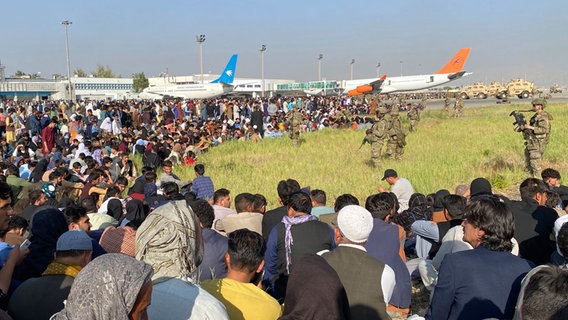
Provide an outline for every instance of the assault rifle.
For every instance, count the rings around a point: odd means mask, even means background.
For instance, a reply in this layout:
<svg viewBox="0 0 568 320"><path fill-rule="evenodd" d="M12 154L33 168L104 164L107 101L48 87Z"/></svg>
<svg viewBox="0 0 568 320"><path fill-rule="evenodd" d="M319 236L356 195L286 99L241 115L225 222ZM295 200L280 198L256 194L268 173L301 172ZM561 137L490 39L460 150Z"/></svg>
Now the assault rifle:
<svg viewBox="0 0 568 320"><path fill-rule="evenodd" d="M372 129L367 129L366 131L366 135L363 139L361 144L358 150L359 150L367 143L371 144L371 139Z"/></svg>
<svg viewBox="0 0 568 320"><path fill-rule="evenodd" d="M515 120L515 122L513 122L513 125L521 127L526 125L527 123L525 117L522 113L523 112L532 112L532 110L515 110L511 112L509 116L513 116Z"/></svg>

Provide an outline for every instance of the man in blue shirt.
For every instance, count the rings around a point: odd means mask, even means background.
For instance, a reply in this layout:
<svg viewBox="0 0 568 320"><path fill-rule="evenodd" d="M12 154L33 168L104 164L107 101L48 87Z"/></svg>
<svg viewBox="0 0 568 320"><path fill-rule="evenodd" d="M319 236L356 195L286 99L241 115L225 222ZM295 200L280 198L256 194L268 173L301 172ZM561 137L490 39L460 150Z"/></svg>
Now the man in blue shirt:
<svg viewBox="0 0 568 320"><path fill-rule="evenodd" d="M210 177L204 176L205 170L204 166L201 164L199 164L194 167L196 177L193 181L192 187L192 191L197 194L197 199L202 199L207 201L211 201L214 196L214 186L212 181Z"/></svg>

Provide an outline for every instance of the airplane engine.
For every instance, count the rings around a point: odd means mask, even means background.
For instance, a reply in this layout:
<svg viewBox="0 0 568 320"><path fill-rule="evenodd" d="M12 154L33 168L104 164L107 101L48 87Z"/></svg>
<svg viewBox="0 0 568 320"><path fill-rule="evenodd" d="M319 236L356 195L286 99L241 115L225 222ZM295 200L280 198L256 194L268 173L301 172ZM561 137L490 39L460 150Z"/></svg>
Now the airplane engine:
<svg viewBox="0 0 568 320"><path fill-rule="evenodd" d="M354 90L349 90L348 93L349 96L355 96L363 94L356 89L352 89Z"/></svg>
<svg viewBox="0 0 568 320"><path fill-rule="evenodd" d="M357 86L355 90L360 93L362 94L363 93L369 92L373 90L373 87L370 85L364 85L360 86Z"/></svg>

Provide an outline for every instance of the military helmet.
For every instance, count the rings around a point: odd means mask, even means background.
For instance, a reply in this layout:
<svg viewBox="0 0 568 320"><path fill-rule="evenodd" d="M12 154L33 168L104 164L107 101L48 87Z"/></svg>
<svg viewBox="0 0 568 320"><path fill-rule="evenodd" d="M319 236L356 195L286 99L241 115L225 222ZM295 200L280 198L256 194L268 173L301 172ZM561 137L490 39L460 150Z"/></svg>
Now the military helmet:
<svg viewBox="0 0 568 320"><path fill-rule="evenodd" d="M388 110L385 107L381 106L382 107L378 107L377 110L378 114L381 115L382 115L386 114Z"/></svg>
<svg viewBox="0 0 568 320"><path fill-rule="evenodd" d="M542 105L543 109L545 107L547 102L546 101L545 99L541 98L537 98L533 100L532 103L533 107L535 105Z"/></svg>
<svg viewBox="0 0 568 320"><path fill-rule="evenodd" d="M391 115L399 115L399 112L398 107L394 106L393 106L391 110Z"/></svg>

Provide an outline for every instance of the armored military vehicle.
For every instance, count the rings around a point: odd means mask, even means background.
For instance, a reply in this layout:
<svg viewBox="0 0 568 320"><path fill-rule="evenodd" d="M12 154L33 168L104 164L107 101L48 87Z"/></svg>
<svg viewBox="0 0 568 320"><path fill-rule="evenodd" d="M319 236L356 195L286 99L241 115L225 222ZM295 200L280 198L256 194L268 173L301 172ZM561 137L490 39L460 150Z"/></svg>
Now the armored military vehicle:
<svg viewBox="0 0 568 320"><path fill-rule="evenodd" d="M526 99L534 95L541 93L541 91L531 82L526 81L522 79L514 79L506 84L506 91L496 97L503 98L503 96L506 92L509 96L516 96L520 99Z"/></svg>
<svg viewBox="0 0 568 320"><path fill-rule="evenodd" d="M462 99L468 99L473 98L486 99L488 95L487 92L487 88L485 84L481 82L476 82L471 85L464 88L460 93Z"/></svg>

